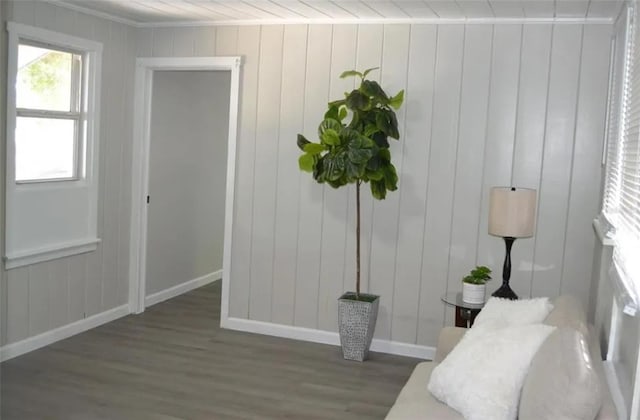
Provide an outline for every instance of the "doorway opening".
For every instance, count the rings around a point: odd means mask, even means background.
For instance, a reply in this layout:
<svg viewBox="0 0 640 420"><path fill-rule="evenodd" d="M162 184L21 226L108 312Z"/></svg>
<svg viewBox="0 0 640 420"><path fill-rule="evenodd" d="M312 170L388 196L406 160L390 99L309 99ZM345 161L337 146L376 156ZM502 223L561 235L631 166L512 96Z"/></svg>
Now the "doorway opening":
<svg viewBox="0 0 640 420"><path fill-rule="evenodd" d="M158 179L158 172L178 149L165 138L165 151L154 145L156 154L160 153L160 158L156 157L152 160L152 135L163 128L162 120L154 129L152 113L154 95L154 81L166 80L186 74L202 78L203 82L215 80L206 77L205 73L217 74L217 79L227 81L228 93L222 102L228 105L228 110L219 113L228 118L228 132L226 146L226 180L220 187L224 197L217 197L219 202L224 200L224 220L224 225L211 229L223 231L222 272L209 273L201 278L189 279L188 285L169 285L169 294L179 294L209 280L211 276L222 277L221 320L228 318L228 302L234 191L235 159L238 116L240 57L210 57L182 58L138 58L136 69L132 169L132 193L129 289L129 309L131 313L141 313L149 305L165 299L167 294L156 290L161 286L148 284L148 274L155 270L148 265L148 256L157 262L171 252L169 244L162 243L162 235L158 235L158 227L163 225L163 219L172 218L178 219L191 217L182 213L179 207L150 214L150 206L153 199L151 187L163 184L162 176ZM184 201L187 196L164 197L166 203ZM150 222L155 234L154 249L149 247ZM162 107L164 113L171 113L171 107ZM170 92L160 92L167 98L172 96ZM163 180L171 179L171 173L167 173ZM207 147L204 143L193 147ZM163 272L160 266L155 272ZM218 166L225 160L223 155ZM174 100L181 101L174 94ZM205 124L200 129L207 129ZM151 170L156 175L150 176Z"/></svg>

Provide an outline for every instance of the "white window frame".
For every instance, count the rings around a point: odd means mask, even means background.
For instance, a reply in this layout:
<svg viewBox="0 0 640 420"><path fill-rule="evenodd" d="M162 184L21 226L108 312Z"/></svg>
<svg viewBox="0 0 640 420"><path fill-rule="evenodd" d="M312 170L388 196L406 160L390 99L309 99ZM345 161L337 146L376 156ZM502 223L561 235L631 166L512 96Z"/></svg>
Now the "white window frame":
<svg viewBox="0 0 640 420"><path fill-rule="evenodd" d="M70 109L66 111L30 108L21 108L16 106L16 117L51 119L70 120L75 122L75 126L73 142L73 167L71 176L62 178L40 178L16 180L17 183L62 182L78 180L82 174L84 154L82 148L84 141L83 116L85 108L84 106L86 89L86 82L85 75L89 69L86 54L85 52L60 46L61 45L53 45L49 42L44 43L25 38L20 37L18 41L18 46L25 45L70 54L75 56L78 55L82 57L80 67L74 62L71 69L71 78L72 82L70 94L71 96Z"/></svg>
<svg viewBox="0 0 640 420"><path fill-rule="evenodd" d="M5 268L9 269L95 250L100 240L97 233L98 195L99 133L101 64L103 47L101 43L18 23L8 22L7 117L6 133L7 145L6 165ZM18 112L16 105L16 84L19 41L31 42L83 54L83 92L80 129L84 131L83 135L78 136L79 142L75 150L83 155L76 157L76 176L72 179L15 182L15 131Z"/></svg>
<svg viewBox="0 0 640 420"><path fill-rule="evenodd" d="M611 71L619 71L618 75L622 78L619 86L610 86L610 90L619 89L613 93L618 100L609 103L609 121L615 113L617 124L607 134L605 177L602 207L602 211L597 220L597 227L605 240L602 244L613 246L614 262L609 273L615 290L614 294L623 313L634 317L640 308L640 281L625 273L624 263L615 256L625 254L626 261L629 261L629 244L634 244L636 240L624 241L628 236L621 210L626 210L625 217L629 217L629 207L623 208L621 202L624 190L622 169L623 149L631 139L629 129L633 134L637 125L638 104L640 100L640 88L634 81L640 71L640 46L638 40L638 22L635 8L631 6L626 9L625 34L622 58ZM629 120L634 121L631 126Z"/></svg>

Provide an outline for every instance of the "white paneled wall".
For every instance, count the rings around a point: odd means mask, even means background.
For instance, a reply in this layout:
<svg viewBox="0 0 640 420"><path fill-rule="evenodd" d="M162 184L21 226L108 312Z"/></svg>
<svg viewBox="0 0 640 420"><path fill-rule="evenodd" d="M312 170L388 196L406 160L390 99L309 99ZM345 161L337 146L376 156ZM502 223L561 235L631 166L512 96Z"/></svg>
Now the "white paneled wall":
<svg viewBox="0 0 640 420"><path fill-rule="evenodd" d="M127 303L128 283L129 234L132 101L136 32L128 26L89 16L44 2L23 0L3 3L6 7L4 19L102 42L104 47L103 57L100 147L100 190L98 221L98 233L102 240L98 251L2 272L3 313L2 344L14 343ZM4 158L2 158L1 182L4 186ZM3 65L2 84L6 85ZM5 97L4 88L2 94L3 102Z"/></svg>
<svg viewBox="0 0 640 420"><path fill-rule="evenodd" d="M611 25L289 25L198 27L135 29L42 2L18 1L3 3L6 19L97 40L105 44L102 93L99 232L103 241L96 252L2 272L2 344L12 343L127 303L128 279L132 99L135 56L243 56L230 293L230 317L331 331L336 331L336 297L354 286L355 209L354 188L336 190L318 184L297 169L296 133L313 137L328 102L353 87L353 81L337 78L344 69L382 67L374 74L390 93L406 89L405 104L398 115L402 139L392 145L393 159L400 173L399 190L380 203L363 193L363 289L382 295L377 338L433 346L441 325L452 323L452 311L439 302L442 293L460 289L460 277L477 263L491 266L499 279L505 250L501 239L487 235L488 189L495 185L514 185L539 189L539 219L535 238L519 240L514 244L512 285L520 296L572 293L588 303L593 242L590 223L598 210L600 169Z"/></svg>
<svg viewBox="0 0 640 420"><path fill-rule="evenodd" d="M6 110L6 83L2 82L7 79L6 71L7 65L7 47L6 43L7 35L6 31L0 30L0 109ZM7 318L6 308L8 303L7 288L7 284L4 278L4 270L0 270L0 346L6 342ZM4 179L5 165L5 156L6 146L0 146L0 197L4 197L5 185ZM4 22L7 12L7 2L0 2L0 22ZM6 121L0 112L0 133L4 133L0 137L5 139ZM4 232L4 203L0 207L0 225ZM4 236L0 234L0 255L4 255ZM4 268L1 264L0 268Z"/></svg>
<svg viewBox="0 0 640 420"><path fill-rule="evenodd" d="M500 278L504 252L503 240L487 235L488 191L494 184L537 188L539 192L539 214L535 238L516 241L513 252L512 286L521 297L573 293L587 304L594 242L590 222L598 211L600 168L607 86L611 25L311 25L138 29L138 56L244 55L242 79L229 316L331 331L336 331L336 299L342 291L354 288L354 188L335 190L317 183L297 170L296 132L313 137L329 100L339 98L354 82L337 78L343 69L381 67L374 75L390 93L406 88L406 103L398 115L402 140L392 145L393 159L400 173L400 188L381 203L363 194L363 282L365 290L382 295L376 337L389 340L434 346L441 325L452 323L452 312L439 301L443 292L459 290L461 276L476 264L488 264Z"/></svg>

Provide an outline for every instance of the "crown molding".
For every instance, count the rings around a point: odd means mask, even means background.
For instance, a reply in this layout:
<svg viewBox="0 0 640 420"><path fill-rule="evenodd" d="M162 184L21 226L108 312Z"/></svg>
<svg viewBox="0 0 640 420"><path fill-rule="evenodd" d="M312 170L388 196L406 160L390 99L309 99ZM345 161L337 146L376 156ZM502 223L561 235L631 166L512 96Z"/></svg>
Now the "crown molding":
<svg viewBox="0 0 640 420"><path fill-rule="evenodd" d="M96 10L86 7L75 4L68 3L62 0L44 0L45 2L64 8L96 17L135 27L140 27L144 23L134 20L125 18L108 13Z"/></svg>
<svg viewBox="0 0 640 420"><path fill-rule="evenodd" d="M564 17L550 18L460 18L453 19L449 18L312 18L304 18L286 19L282 18L266 19L250 19L203 21L170 21L142 22L91 9L86 7L68 3L63 0L43 0L49 3L65 8L86 14L124 24L137 28L195 27L210 26L241 26L274 25L305 24L305 25L320 24L426 24L434 25L447 24L475 25L480 24L575 24L581 25L590 24L601 24L610 25L615 22L615 18L568 18Z"/></svg>
<svg viewBox="0 0 640 420"><path fill-rule="evenodd" d="M324 24L338 25L343 24L427 24L433 25L452 24L470 25L491 24L564 24L600 24L610 25L614 23L613 18L464 18L458 19L436 18L345 18L338 19L334 18L307 19L302 18L298 19L255 19L208 21L185 21L163 22L150 22L138 23L137 27L143 28L174 27L219 26L241 26L305 24L303 25Z"/></svg>

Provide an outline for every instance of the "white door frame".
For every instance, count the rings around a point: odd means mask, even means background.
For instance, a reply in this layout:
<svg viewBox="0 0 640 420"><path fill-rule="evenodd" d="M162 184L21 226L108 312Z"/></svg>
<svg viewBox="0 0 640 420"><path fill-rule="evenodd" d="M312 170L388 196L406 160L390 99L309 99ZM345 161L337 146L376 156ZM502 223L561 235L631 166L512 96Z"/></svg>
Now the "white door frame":
<svg viewBox="0 0 640 420"><path fill-rule="evenodd" d="M140 313L145 310L147 234L147 222L148 212L146 198L149 192L149 166L151 103L154 71L220 70L231 72L229 112L228 147L226 185L224 241L221 310L221 319L228 318L228 307L231 255L235 168L239 94L240 69L242 62L241 57L222 57L164 58L140 58L136 59L132 168L132 191L129 281L129 312Z"/></svg>

